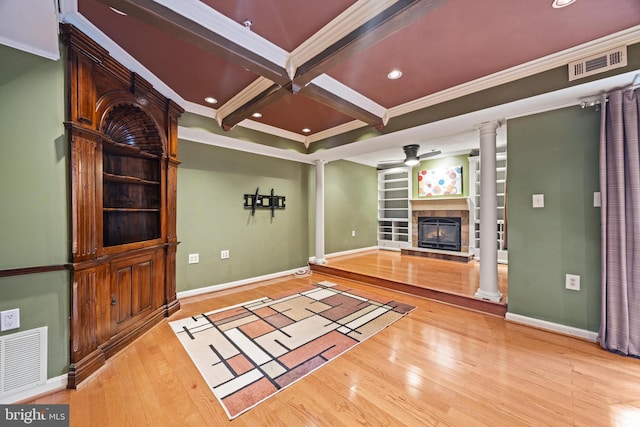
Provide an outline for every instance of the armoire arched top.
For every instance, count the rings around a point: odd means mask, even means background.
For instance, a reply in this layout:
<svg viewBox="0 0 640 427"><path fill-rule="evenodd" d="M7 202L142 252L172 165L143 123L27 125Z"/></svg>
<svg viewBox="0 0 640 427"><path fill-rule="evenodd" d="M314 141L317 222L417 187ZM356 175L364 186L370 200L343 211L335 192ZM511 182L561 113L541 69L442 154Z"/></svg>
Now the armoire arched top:
<svg viewBox="0 0 640 427"><path fill-rule="evenodd" d="M137 147L143 151L153 154L162 155L164 151L163 135L159 131L158 126L152 119L152 118L136 105L128 104L120 104L114 106L107 111L100 126L101 132L112 141L121 144Z"/></svg>

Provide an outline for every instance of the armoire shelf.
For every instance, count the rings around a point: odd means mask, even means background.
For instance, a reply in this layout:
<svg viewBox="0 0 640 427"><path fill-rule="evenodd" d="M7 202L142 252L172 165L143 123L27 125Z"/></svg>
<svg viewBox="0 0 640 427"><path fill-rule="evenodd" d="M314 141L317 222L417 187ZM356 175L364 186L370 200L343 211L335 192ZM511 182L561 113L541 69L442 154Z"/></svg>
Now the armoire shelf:
<svg viewBox="0 0 640 427"><path fill-rule="evenodd" d="M141 150L129 149L104 143L103 148L103 243L105 247L109 247L143 241L158 239L161 235L161 208L160 162L158 158Z"/></svg>

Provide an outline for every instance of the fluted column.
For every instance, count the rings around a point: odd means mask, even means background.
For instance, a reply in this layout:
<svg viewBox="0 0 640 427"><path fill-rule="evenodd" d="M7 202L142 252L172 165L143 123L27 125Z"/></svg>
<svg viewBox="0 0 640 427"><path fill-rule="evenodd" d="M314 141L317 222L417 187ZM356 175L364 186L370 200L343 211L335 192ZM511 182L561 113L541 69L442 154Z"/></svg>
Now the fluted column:
<svg viewBox="0 0 640 427"><path fill-rule="evenodd" d="M315 264L324 264L327 262L325 258L325 249L324 216L324 166L327 161L321 160L315 160L316 170L316 198L315 233Z"/></svg>
<svg viewBox="0 0 640 427"><path fill-rule="evenodd" d="M480 286L475 295L478 298L498 302L503 297L498 288L497 251L497 202L496 149L497 129L500 125L500 121L485 122L477 127L480 139Z"/></svg>

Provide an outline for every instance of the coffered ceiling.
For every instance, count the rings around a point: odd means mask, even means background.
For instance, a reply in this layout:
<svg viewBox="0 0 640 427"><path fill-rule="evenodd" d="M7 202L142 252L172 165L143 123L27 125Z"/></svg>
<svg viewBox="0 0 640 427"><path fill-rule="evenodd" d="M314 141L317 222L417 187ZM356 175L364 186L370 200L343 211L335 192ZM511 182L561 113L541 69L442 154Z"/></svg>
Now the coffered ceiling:
<svg viewBox="0 0 640 427"><path fill-rule="evenodd" d="M335 0L315 1L283 0L60 0L60 20L72 23L107 47L111 54L191 112L214 118L225 132L241 126L302 143L306 147L355 129L367 128L380 135L399 129L398 118L437 102L450 100L459 95L481 90L545 70L535 65L545 60L549 69L566 63L613 35L624 34L627 44L640 42L640 0L579 0L561 9L552 7L552 0L519 1L497 0ZM393 81L386 76L393 70L400 70L403 76ZM206 97L216 98L214 104L206 103Z"/></svg>

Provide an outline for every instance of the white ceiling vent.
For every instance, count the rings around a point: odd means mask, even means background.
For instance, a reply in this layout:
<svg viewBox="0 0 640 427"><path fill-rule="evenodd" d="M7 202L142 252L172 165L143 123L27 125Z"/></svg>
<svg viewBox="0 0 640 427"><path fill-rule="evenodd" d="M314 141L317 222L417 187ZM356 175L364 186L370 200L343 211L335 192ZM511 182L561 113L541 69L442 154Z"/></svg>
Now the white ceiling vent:
<svg viewBox="0 0 640 427"><path fill-rule="evenodd" d="M626 46L622 46L576 61L572 62L568 64L569 80L570 81L596 74L613 69L626 66L627 64L627 57Z"/></svg>

